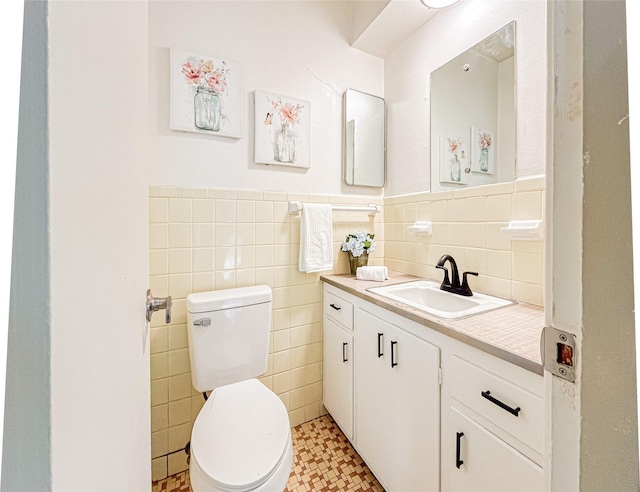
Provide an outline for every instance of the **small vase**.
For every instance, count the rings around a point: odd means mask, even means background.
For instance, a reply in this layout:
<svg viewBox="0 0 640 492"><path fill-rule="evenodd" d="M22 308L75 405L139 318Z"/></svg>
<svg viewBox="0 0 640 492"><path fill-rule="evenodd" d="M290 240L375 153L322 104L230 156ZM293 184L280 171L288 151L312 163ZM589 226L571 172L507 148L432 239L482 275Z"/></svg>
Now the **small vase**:
<svg viewBox="0 0 640 492"><path fill-rule="evenodd" d="M214 91L205 87L198 86L194 98L194 122L197 129L209 131L219 131L221 126L221 104L218 94Z"/></svg>
<svg viewBox="0 0 640 492"><path fill-rule="evenodd" d="M285 121L281 124L281 128L276 131L274 138L274 160L279 162L288 163L292 163L295 158L295 136L289 127L289 123Z"/></svg>
<svg viewBox="0 0 640 492"><path fill-rule="evenodd" d="M349 261L350 271L351 275L355 276L358 267L362 266L366 266L368 263L368 253L363 253L360 257L355 257L349 252Z"/></svg>
<svg viewBox="0 0 640 492"><path fill-rule="evenodd" d="M451 174L451 181L458 182L461 180L461 166L460 161L456 153L450 160Z"/></svg>
<svg viewBox="0 0 640 492"><path fill-rule="evenodd" d="M488 172L488 148L483 148L481 149L480 158L480 170L484 172Z"/></svg>

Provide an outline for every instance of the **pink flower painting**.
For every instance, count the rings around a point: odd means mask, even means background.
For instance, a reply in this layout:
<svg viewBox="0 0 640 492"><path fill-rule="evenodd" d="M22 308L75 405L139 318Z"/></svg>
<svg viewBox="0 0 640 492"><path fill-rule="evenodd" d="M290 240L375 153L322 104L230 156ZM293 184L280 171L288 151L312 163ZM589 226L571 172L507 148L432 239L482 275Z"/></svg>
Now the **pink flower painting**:
<svg viewBox="0 0 640 492"><path fill-rule="evenodd" d="M256 163L285 165L299 167L309 167L310 133L309 102L299 100L289 97L256 91L256 141Z"/></svg>
<svg viewBox="0 0 640 492"><path fill-rule="evenodd" d="M241 137L240 111L240 81L238 64L222 59L172 49L170 53L171 92L170 115L170 126L172 130L206 133L235 138Z"/></svg>
<svg viewBox="0 0 640 492"><path fill-rule="evenodd" d="M465 150L467 145L465 139L455 136L442 135L440 147L441 148L440 169L440 182L443 183L459 185L466 185L466 167Z"/></svg>

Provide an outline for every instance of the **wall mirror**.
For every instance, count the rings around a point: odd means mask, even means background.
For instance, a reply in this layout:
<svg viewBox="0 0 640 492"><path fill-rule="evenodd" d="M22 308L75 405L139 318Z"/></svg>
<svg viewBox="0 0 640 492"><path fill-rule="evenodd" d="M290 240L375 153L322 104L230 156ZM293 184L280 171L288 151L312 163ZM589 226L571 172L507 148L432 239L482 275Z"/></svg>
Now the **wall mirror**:
<svg viewBox="0 0 640 492"><path fill-rule="evenodd" d="M344 179L346 184L355 186L384 187L386 173L385 168L386 161L385 142L385 103L384 99L351 89L347 89L344 95L345 134L344 143Z"/></svg>
<svg viewBox="0 0 640 492"><path fill-rule="evenodd" d="M513 21L433 72L430 81L431 105L431 191L451 190L466 186L476 186L514 180L516 167L515 157L516 145L515 114L515 21Z"/></svg>

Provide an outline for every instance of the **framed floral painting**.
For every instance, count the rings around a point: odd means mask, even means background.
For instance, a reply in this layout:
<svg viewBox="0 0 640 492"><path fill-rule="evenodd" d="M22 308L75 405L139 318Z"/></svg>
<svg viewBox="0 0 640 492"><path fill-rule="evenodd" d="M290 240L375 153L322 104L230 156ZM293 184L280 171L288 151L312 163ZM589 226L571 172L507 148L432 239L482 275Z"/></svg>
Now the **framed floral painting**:
<svg viewBox="0 0 640 492"><path fill-rule="evenodd" d="M255 95L255 163L281 165L306 168L310 168L310 145L311 133L310 102L292 97L256 90Z"/></svg>
<svg viewBox="0 0 640 492"><path fill-rule="evenodd" d="M466 151L467 145L464 138L446 135L441 135L440 140L440 182L444 183L462 185L467 185L467 174L469 170L467 166Z"/></svg>
<svg viewBox="0 0 640 492"><path fill-rule="evenodd" d="M237 138L241 138L240 66L236 63L219 58L171 49L170 55L170 129L180 131L191 132Z"/></svg>
<svg viewBox="0 0 640 492"><path fill-rule="evenodd" d="M472 125L472 160L471 171L475 173L488 174L494 174L494 153L495 141L492 133Z"/></svg>

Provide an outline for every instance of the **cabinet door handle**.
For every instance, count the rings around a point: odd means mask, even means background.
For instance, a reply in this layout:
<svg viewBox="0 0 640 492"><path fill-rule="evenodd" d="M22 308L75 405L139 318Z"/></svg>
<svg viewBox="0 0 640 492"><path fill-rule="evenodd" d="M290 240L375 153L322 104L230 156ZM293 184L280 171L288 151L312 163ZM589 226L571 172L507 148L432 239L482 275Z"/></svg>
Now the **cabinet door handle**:
<svg viewBox="0 0 640 492"><path fill-rule="evenodd" d="M491 395L489 390L485 391L481 391L481 396L503 409L508 412L517 417L519 416L519 412L522 411L520 407L513 408L492 396Z"/></svg>
<svg viewBox="0 0 640 492"><path fill-rule="evenodd" d="M382 342L383 333L378 332L378 354L378 358L383 357L382 346L381 340Z"/></svg>
<svg viewBox="0 0 640 492"><path fill-rule="evenodd" d="M395 361L394 352L394 346L396 346L398 342L396 341L391 341L391 366L392 368L398 365L399 364Z"/></svg>
<svg viewBox="0 0 640 492"><path fill-rule="evenodd" d="M341 307L334 305L336 304L331 303L330 306L331 307L337 311L340 311L341 309Z"/></svg>
<svg viewBox="0 0 640 492"><path fill-rule="evenodd" d="M461 439L464 435L464 433L462 432L457 432L456 435L456 468L460 469L460 467L464 462L464 461L460 459L461 453Z"/></svg>
<svg viewBox="0 0 640 492"><path fill-rule="evenodd" d="M347 347L348 343L347 342L343 342L342 346L343 358L343 363L345 363L348 361L347 354Z"/></svg>

